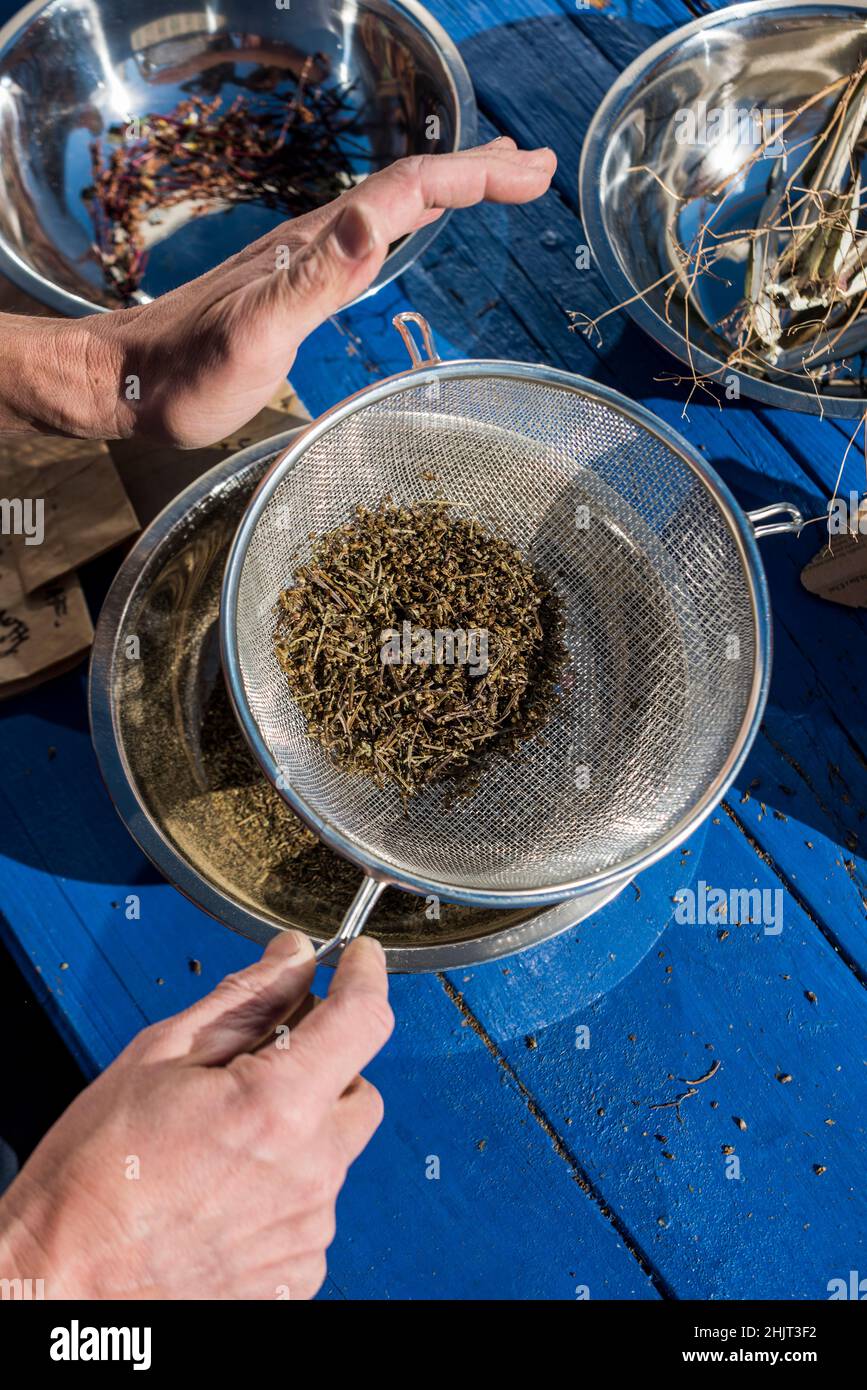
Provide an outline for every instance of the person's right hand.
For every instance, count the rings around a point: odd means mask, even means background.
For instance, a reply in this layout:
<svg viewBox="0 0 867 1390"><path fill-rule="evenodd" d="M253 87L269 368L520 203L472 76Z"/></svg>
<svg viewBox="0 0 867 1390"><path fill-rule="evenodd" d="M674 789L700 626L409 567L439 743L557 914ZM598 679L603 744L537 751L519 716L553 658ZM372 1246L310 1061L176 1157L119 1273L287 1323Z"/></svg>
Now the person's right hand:
<svg viewBox="0 0 867 1390"><path fill-rule="evenodd" d="M386 1042L393 1027L382 948L364 936L346 948L326 999L287 1032L281 1023L307 999L313 975L312 947L304 937L287 932L271 942L260 962L223 980L215 991L181 1014L144 1030L103 1074L79 1096L41 1142L0 1204L0 1278L44 1279L46 1298L305 1299L316 1293L326 1274L325 1250L334 1236L336 1199L349 1166L366 1145L382 1119L382 1098L358 1073Z"/></svg>

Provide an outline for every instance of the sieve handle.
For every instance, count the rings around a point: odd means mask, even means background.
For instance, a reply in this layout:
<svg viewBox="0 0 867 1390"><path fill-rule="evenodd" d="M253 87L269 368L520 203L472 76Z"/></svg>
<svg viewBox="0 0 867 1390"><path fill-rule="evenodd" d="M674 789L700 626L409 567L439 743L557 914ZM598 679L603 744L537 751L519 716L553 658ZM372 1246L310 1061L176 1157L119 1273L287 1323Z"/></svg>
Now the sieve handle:
<svg viewBox="0 0 867 1390"><path fill-rule="evenodd" d="M319 947L315 953L316 963L327 963L332 955L339 955L347 944L362 932L373 908L387 885L369 876L365 877L345 915L339 931L333 938Z"/></svg>
<svg viewBox="0 0 867 1390"><path fill-rule="evenodd" d="M431 327L424 316L416 312L409 311L400 313L393 317L392 324L399 332L408 352L414 368L438 364L441 360L435 348ZM411 330L411 325L415 325L421 332L425 356L423 356Z"/></svg>
<svg viewBox="0 0 867 1390"><path fill-rule="evenodd" d="M753 526L755 539L776 534L799 534L805 523L802 513L793 503L781 502L747 512L747 518ZM773 522L769 524L760 524L773 516L786 515L789 520Z"/></svg>

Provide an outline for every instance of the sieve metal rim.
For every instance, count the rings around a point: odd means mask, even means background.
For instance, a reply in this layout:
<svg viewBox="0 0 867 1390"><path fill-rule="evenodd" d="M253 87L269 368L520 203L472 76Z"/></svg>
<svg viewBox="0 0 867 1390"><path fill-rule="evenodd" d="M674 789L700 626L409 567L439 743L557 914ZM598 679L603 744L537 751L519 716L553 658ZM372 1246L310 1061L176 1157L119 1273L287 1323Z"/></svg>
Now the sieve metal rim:
<svg viewBox="0 0 867 1390"><path fill-rule="evenodd" d="M497 359L422 360L414 353L416 365L360 390L325 412L277 459L255 493L232 542L224 574L220 618L221 656L231 703L248 744L266 776L302 820L331 849L350 861L376 882L452 902L481 907L533 907L557 902L582 893L603 889L640 872L660 860L707 818L728 790L746 758L759 727L768 694L772 648L769 592L753 526L723 481L682 436L648 410L617 391L576 374L544 365ZM237 643L238 599L242 570L256 525L278 487L314 442L347 417L383 399L428 382L464 377L494 377L540 383L579 393L603 403L649 433L678 455L713 499L737 547L750 596L754 631L753 679L743 720L722 768L691 809L673 826L642 852L602 872L535 889L472 890L407 872L382 857L371 855L318 814L285 780L260 732L246 696Z"/></svg>

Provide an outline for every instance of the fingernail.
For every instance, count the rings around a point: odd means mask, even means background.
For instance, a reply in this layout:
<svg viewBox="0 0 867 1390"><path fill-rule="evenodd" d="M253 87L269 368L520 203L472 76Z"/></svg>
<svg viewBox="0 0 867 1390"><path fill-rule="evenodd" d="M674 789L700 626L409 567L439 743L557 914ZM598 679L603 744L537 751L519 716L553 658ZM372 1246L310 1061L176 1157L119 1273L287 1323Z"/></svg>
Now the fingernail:
<svg viewBox="0 0 867 1390"><path fill-rule="evenodd" d="M292 930L282 930L267 944L266 953L271 954L278 954L282 957L286 958L294 956L300 953L309 954L313 951L313 944L305 934Z"/></svg>
<svg viewBox="0 0 867 1390"><path fill-rule="evenodd" d="M376 954L385 960L385 954L384 949L380 941L376 938L366 934L355 939L360 943L364 943L363 949L369 953Z"/></svg>
<svg viewBox="0 0 867 1390"><path fill-rule="evenodd" d="M374 241L370 225L363 211L355 203L349 202L340 214L333 228L333 233L343 255L352 260L361 260L373 250Z"/></svg>

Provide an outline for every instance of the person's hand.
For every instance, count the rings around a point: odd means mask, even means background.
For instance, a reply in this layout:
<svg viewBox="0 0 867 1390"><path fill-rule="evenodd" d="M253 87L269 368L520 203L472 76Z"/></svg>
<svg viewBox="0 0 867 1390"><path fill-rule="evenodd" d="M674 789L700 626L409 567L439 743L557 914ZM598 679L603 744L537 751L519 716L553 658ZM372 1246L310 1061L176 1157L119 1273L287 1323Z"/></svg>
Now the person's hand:
<svg viewBox="0 0 867 1390"><path fill-rule="evenodd" d="M89 320L99 380L109 382L116 414L105 434L143 434L182 447L210 444L251 420L284 381L300 344L317 326L369 286L379 271L391 243L440 217L446 208L466 207L484 200L516 204L537 198L547 190L557 163L551 150L519 151L511 139L505 138L464 153L405 158L367 179L327 206L286 223L207 274L149 304ZM139 400L126 401L123 384L136 377Z"/></svg>
<svg viewBox="0 0 867 1390"><path fill-rule="evenodd" d="M326 999L287 1031L281 1022L307 999L313 973L312 950L305 938L287 932L270 944L260 962L227 979L192 1008L143 1031L104 1073L77 1098L40 1144L0 1203L0 1278L44 1279L46 1298L301 1299L313 1296L326 1277L325 1251L335 1232L335 1202L349 1166L365 1147L383 1117L380 1094L357 1073L387 1041L392 1027L383 952L374 939L362 937L346 948Z"/></svg>
<svg viewBox="0 0 867 1390"><path fill-rule="evenodd" d="M0 313L0 431L31 431L106 439L141 435L184 448L214 443L250 420L284 382L302 340L332 314L359 295L375 279L391 243L439 218L446 209L467 207L482 201L521 204L546 192L557 164L552 150L519 151L511 139L504 137L485 146L461 153L408 157L373 175L325 207L285 223L210 272L146 305L69 321Z"/></svg>

